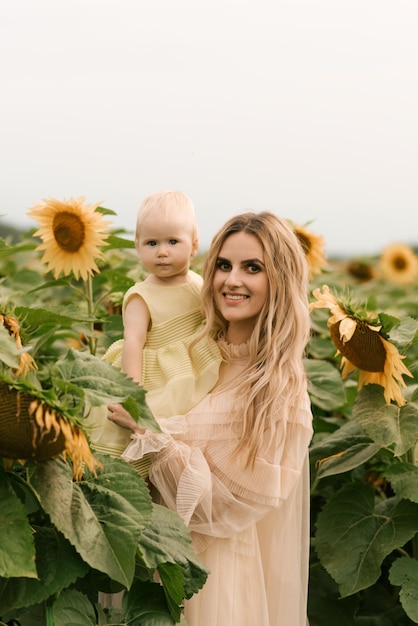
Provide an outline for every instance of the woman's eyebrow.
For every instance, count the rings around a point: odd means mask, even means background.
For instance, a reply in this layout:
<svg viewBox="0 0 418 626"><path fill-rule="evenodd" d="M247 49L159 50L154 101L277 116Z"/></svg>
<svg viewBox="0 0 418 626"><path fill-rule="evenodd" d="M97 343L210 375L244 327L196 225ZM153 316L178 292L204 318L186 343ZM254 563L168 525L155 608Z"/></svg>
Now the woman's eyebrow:
<svg viewBox="0 0 418 626"><path fill-rule="evenodd" d="M244 259L240 261L241 266L242 265L257 264L264 266L262 267L265 267L265 262L258 258L250 258L248 259ZM218 258L217 256L217 262L225 262L231 264L230 260L224 257L219 256Z"/></svg>
<svg viewBox="0 0 418 626"><path fill-rule="evenodd" d="M246 259L241 262L244 264L258 264L263 266L264 268L265 266L265 265L264 261L258 258L252 258L250 259Z"/></svg>

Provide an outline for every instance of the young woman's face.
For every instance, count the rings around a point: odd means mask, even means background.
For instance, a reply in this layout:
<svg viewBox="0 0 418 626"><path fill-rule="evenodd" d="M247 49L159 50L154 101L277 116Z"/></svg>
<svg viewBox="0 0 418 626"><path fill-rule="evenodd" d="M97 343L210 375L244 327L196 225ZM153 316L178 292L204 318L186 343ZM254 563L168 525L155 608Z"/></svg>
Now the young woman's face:
<svg viewBox="0 0 418 626"><path fill-rule="evenodd" d="M214 295L216 307L228 323L228 341L246 341L250 336L254 328L258 316L268 296L269 286L264 259L264 250L259 240L253 235L239 231L229 236L222 245L217 261L217 266L213 281Z"/></svg>
<svg viewBox="0 0 418 626"><path fill-rule="evenodd" d="M145 269L162 282L170 282L177 277L182 280L187 274L192 256L196 253L191 226L185 222L184 218L180 216L174 216L167 219L159 217L147 217L142 224L140 238L138 245L138 252Z"/></svg>

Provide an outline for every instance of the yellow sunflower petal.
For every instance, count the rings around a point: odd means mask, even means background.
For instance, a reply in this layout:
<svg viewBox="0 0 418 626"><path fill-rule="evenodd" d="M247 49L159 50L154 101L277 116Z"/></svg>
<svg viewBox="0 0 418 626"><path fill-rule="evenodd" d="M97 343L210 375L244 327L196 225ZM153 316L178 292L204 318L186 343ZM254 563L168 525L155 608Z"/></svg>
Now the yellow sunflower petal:
<svg viewBox="0 0 418 626"><path fill-rule="evenodd" d="M327 325L330 325L339 322L347 317L348 313L341 307L327 285L323 285L322 290L318 289L313 290L313 295L318 301L310 303L309 307L310 311L321 308L328 308L332 314Z"/></svg>
<svg viewBox="0 0 418 626"><path fill-rule="evenodd" d="M324 241L323 237L311 231L300 225L294 225L293 229L305 253L309 268L310 274L310 278L312 278L316 275L321 273L322 269L327 266L327 262L324 247Z"/></svg>
<svg viewBox="0 0 418 626"><path fill-rule="evenodd" d="M355 320L349 317L346 317L340 321L338 331L339 329L340 339L344 342L349 341L352 337L357 327L357 324Z"/></svg>
<svg viewBox="0 0 418 626"><path fill-rule="evenodd" d="M84 197L71 198L67 201L61 201L51 198L35 205L28 211L28 215L37 220L40 226L35 235L41 238L42 242L37 249L43 253L42 261L47 266L47 270L52 272L57 279L61 273L65 275L73 274L77 279L81 277L84 281L98 269L95 260L104 257L100 247L106 244L107 232L110 222L104 220L102 214L96 210L99 204L90 205L84 203Z"/></svg>

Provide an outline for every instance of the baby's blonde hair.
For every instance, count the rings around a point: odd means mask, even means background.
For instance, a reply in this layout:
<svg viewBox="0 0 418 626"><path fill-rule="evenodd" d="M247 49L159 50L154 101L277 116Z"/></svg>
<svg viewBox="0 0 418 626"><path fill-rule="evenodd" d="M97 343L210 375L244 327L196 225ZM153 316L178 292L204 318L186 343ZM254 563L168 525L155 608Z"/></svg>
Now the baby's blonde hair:
<svg viewBox="0 0 418 626"><path fill-rule="evenodd" d="M135 242L136 247L138 250L142 225L145 219L150 216L157 216L166 218L174 214L183 216L188 223L189 221L192 234L192 239L197 250L199 243L199 234L194 205L190 197L182 191L169 190L167 191L156 192L147 196L143 201L138 211L136 227Z"/></svg>

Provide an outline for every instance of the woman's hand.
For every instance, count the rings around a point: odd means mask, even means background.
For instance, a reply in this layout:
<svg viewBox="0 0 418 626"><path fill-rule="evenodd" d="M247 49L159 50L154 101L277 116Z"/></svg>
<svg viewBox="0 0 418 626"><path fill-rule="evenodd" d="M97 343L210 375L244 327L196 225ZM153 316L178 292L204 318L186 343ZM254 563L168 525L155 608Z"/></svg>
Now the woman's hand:
<svg viewBox="0 0 418 626"><path fill-rule="evenodd" d="M144 434L145 430L140 428L133 418L123 406L119 404L109 404L107 408L108 408L108 419L119 426L132 431L132 432L140 434Z"/></svg>

